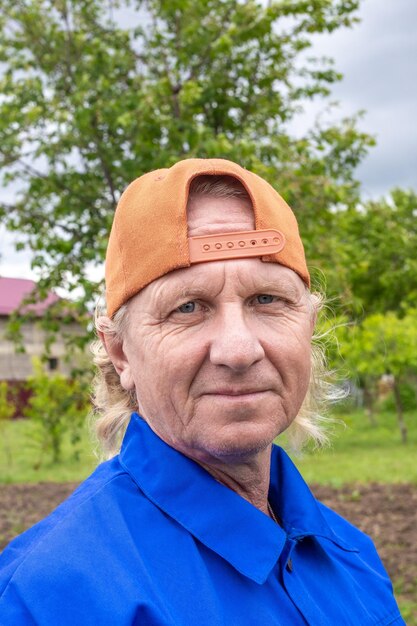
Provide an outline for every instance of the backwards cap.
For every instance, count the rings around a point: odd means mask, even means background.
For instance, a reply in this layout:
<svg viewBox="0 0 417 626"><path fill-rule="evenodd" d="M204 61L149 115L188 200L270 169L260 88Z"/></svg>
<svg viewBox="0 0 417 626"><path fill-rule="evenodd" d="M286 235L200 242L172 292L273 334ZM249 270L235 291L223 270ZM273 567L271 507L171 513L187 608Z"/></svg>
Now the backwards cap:
<svg viewBox="0 0 417 626"><path fill-rule="evenodd" d="M148 284L171 271L198 263L214 260L258 256L262 261L278 263L294 270L309 287L310 279L296 219L290 207L271 185L257 175L228 160L218 159L187 159L178 162L170 168L150 172L133 181L122 194L116 210L108 245L105 268L107 313L111 317L126 302ZM255 231L247 231L189 238L187 226L187 205L190 185L193 179L202 175L230 176L241 182L251 199L255 221Z"/></svg>

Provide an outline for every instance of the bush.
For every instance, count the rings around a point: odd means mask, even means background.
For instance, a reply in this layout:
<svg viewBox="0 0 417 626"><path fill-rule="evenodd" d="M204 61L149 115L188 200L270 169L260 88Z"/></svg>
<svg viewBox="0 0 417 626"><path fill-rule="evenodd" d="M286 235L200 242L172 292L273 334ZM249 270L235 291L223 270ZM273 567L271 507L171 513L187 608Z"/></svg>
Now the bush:
<svg viewBox="0 0 417 626"><path fill-rule="evenodd" d="M10 400L10 392L8 383L4 382L0 382L0 425L11 419L13 417L15 409L14 404Z"/></svg>
<svg viewBox="0 0 417 626"><path fill-rule="evenodd" d="M61 451L63 439L68 433L77 455L76 445L81 439L81 429L85 421L89 408L88 388L84 380L69 380L60 374L48 375L44 370L40 360L35 360L34 365L34 375L29 379L28 384L31 394L24 416L33 421L36 426L33 439L38 446L42 455L46 453L50 455L53 463L58 463L61 459Z"/></svg>
<svg viewBox="0 0 417 626"><path fill-rule="evenodd" d="M12 457L6 435L6 429L4 428L5 424L11 420L15 412L15 406L10 398L11 394L9 386L6 382L2 381L0 384L0 430L3 443L4 451L6 457L9 465L12 463Z"/></svg>

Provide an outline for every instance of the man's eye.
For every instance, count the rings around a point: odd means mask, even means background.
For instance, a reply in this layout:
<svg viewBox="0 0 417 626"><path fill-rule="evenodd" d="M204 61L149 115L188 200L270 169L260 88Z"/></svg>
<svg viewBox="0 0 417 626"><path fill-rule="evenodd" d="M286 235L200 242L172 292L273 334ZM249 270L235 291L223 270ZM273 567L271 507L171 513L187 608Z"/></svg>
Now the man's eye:
<svg viewBox="0 0 417 626"><path fill-rule="evenodd" d="M188 301L190 302L187 302L178 307L177 310L178 311L182 313L191 313L195 311L196 303L192 301Z"/></svg>
<svg viewBox="0 0 417 626"><path fill-rule="evenodd" d="M256 299L259 304L269 304L273 302L274 300L274 296L267 294L261 294L257 296Z"/></svg>

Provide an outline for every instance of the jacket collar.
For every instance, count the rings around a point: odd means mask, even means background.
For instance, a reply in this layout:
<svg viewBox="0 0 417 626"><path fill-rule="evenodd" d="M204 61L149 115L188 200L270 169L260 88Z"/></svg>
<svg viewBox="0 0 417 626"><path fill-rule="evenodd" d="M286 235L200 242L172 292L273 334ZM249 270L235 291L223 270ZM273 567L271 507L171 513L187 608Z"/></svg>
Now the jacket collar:
<svg viewBox="0 0 417 626"><path fill-rule="evenodd" d="M296 467L285 451L275 444L272 449L270 486L269 491L269 499L275 511L279 511L285 532L289 538L296 539L311 536L320 537L329 540L343 550L355 552L359 550L350 543L350 537L341 536L335 533L327 521L323 513L324 507L316 499Z"/></svg>
<svg viewBox="0 0 417 626"><path fill-rule="evenodd" d="M264 582L279 558L288 537L318 535L329 539L344 549L350 549L331 530L320 511L317 502L293 464L281 449L274 446L272 457L270 497L273 505L283 521L283 529L247 501L231 490L218 482L198 464L166 444L155 434L141 417L134 413L127 429L119 459L121 464L148 499L181 525L202 543L225 559L238 571L258 583Z"/></svg>

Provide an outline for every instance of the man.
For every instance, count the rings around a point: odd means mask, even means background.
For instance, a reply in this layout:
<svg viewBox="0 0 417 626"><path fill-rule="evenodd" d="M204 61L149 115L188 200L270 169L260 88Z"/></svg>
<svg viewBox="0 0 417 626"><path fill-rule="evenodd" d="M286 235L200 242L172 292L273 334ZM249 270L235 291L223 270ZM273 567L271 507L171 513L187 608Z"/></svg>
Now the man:
<svg viewBox="0 0 417 626"><path fill-rule="evenodd" d="M389 580L370 539L316 500L286 454L271 442L287 429L296 440L307 434L323 437L311 411L311 340L319 301L309 293L309 277L295 217L286 204L267 182L229 161L190 159L139 178L125 190L116 212L106 258L106 314L97 318L101 343L95 352L100 374L95 391L99 436L106 450L114 452L123 436L122 451L98 469L54 514L14 541L3 555L0 585L0 624L124 625L346 625L355 626L403 624Z"/></svg>

